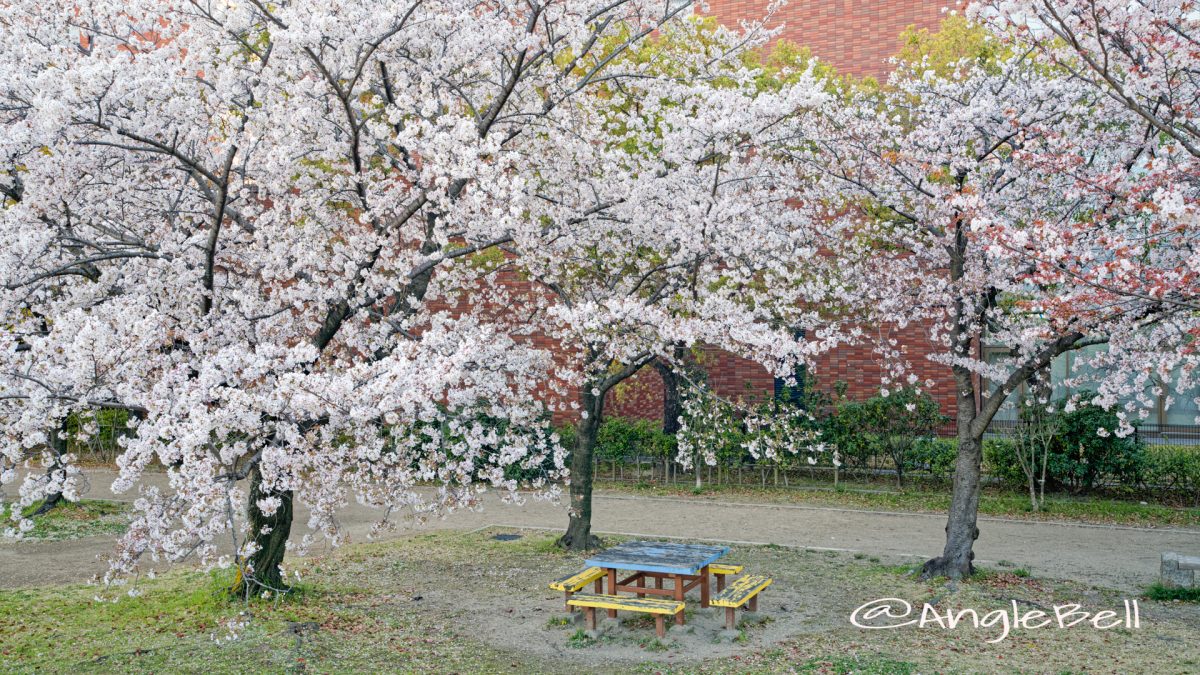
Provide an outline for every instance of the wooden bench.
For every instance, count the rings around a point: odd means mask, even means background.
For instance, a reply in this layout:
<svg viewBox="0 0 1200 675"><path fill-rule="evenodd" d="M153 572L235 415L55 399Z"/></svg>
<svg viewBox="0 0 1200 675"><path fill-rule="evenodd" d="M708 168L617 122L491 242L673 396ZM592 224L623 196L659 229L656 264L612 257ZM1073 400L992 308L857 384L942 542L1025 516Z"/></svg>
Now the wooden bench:
<svg viewBox="0 0 1200 675"><path fill-rule="evenodd" d="M585 610L586 624L589 630L596 630L596 609L642 612L655 615L656 634L660 638L665 637L665 616L680 616L685 606L684 602L672 599L648 598L594 594L579 594L566 601L569 606L580 607Z"/></svg>
<svg viewBox="0 0 1200 675"><path fill-rule="evenodd" d="M711 606L726 607L726 629L733 630L736 626L735 610L739 607L748 604L749 611L757 611L757 595L773 582L771 578L759 575L747 575L734 580L730 585L711 599Z"/></svg>
<svg viewBox="0 0 1200 675"><path fill-rule="evenodd" d="M564 576L550 583L549 587L553 590L564 592L567 612L573 611L570 601L573 594L581 590L590 583L594 582L594 589L597 594L603 591L602 582L606 574L605 570L597 567L590 567L582 571Z"/></svg>
<svg viewBox="0 0 1200 675"><path fill-rule="evenodd" d="M716 589L718 593L724 589L726 575L735 575L740 574L745 567L741 565L725 564L709 564L709 572L716 576Z"/></svg>

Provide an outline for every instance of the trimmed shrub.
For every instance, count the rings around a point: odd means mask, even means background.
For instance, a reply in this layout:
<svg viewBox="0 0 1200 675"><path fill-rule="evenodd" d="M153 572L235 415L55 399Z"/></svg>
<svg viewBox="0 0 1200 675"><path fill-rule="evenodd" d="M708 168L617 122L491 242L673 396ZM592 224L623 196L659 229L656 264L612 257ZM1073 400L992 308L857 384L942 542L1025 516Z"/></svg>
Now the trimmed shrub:
<svg viewBox="0 0 1200 675"><path fill-rule="evenodd" d="M1087 492L1100 483L1111 480L1127 485L1136 485L1144 461L1143 444L1134 436L1121 438L1114 435L1119 423L1115 412L1090 404L1081 406L1070 412L1059 413L1061 433L1056 440L1049 459L1048 479L1075 492Z"/></svg>
<svg viewBox="0 0 1200 675"><path fill-rule="evenodd" d="M920 438L915 441L909 454L908 471L924 471L936 478L943 479L948 479L953 476L957 455L957 443L956 439L938 438Z"/></svg>
<svg viewBox="0 0 1200 675"><path fill-rule="evenodd" d="M985 473L1008 486L1024 489L1026 484L1026 477L1017 458L1015 443L1009 439L985 439L983 443L983 469Z"/></svg>
<svg viewBox="0 0 1200 675"><path fill-rule="evenodd" d="M865 468L870 459L877 456L883 459L895 469L898 484L902 484L904 471L913 465L912 451L919 439L932 439L938 427L946 423L947 418L941 414L937 403L926 393L910 389L902 389L885 396L876 396L860 402L846 400L836 406L830 426L831 436L850 466L857 468Z"/></svg>
<svg viewBox="0 0 1200 675"><path fill-rule="evenodd" d="M641 419L630 419L613 417L604 421L599 429L594 456L601 461L634 461L637 457L663 459L671 459L675 453L675 437L662 432L659 423Z"/></svg>
<svg viewBox="0 0 1200 675"><path fill-rule="evenodd" d="M1183 495L1187 503L1200 506L1200 446L1161 445L1145 447L1141 478L1144 485L1151 489Z"/></svg>

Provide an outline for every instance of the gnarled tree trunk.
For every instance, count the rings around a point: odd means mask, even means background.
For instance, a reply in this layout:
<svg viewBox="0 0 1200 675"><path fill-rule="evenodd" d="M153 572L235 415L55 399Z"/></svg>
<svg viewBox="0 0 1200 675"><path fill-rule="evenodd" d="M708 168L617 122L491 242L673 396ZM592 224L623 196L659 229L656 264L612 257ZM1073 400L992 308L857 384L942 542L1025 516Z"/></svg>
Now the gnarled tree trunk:
<svg viewBox="0 0 1200 675"><path fill-rule="evenodd" d="M979 535L977 522L982 451L982 439L960 436L958 454L948 521L946 528L946 543L942 555L926 562L922 569L922 579L944 576L957 579L969 576L974 573L973 561L974 557L973 544Z"/></svg>
<svg viewBox="0 0 1200 675"><path fill-rule="evenodd" d="M286 552L286 543L289 537L293 516L293 494L291 490L273 491L264 487L260 464L256 463L250 473L251 486L248 503L248 516L251 534L258 548L242 565L236 582L231 591L236 597L248 597L268 591L274 595L288 590L280 569ZM272 514L268 515L261 510L257 502L268 497L277 497L281 503Z"/></svg>
<svg viewBox="0 0 1200 675"><path fill-rule="evenodd" d="M58 429L50 430L48 447L54 456L54 460L46 470L46 481L52 481L54 473L65 470L62 457L67 453L66 433L67 429L67 418L64 418ZM65 500L61 491L45 495L41 504L30 516L40 516L52 510Z"/></svg>

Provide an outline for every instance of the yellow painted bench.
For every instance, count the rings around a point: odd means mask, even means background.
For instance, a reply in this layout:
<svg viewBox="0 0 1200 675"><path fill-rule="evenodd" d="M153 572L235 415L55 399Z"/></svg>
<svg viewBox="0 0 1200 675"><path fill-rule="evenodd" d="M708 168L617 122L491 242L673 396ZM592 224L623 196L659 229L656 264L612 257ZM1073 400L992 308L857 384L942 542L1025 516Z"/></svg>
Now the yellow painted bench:
<svg viewBox="0 0 1200 675"><path fill-rule="evenodd" d="M726 607L726 628L732 631L735 627L735 609L748 604L749 611L757 611L757 597L760 592L772 583L772 579L768 577L759 575L747 575L734 580L728 587L714 596L710 601L711 606Z"/></svg>
<svg viewBox="0 0 1200 675"><path fill-rule="evenodd" d="M550 589L564 592L564 597L567 602L566 609L569 613L572 609L569 602L573 594L581 590L594 581L596 594L602 592L602 581L606 574L603 569L596 567L591 567L576 573L570 574L555 580L549 584Z"/></svg>
<svg viewBox="0 0 1200 675"><path fill-rule="evenodd" d="M709 572L716 576L716 590L719 592L723 590L725 583L725 575L735 575L740 574L745 567L741 565L725 564L709 564Z"/></svg>
<svg viewBox="0 0 1200 675"><path fill-rule="evenodd" d="M665 616L678 616L684 609L685 603L679 600L655 598L642 598L622 596L593 594L579 594L567 601L568 606L580 607L585 610L586 622L588 630L596 630L596 609L642 612L655 615L656 633L659 638L665 637Z"/></svg>

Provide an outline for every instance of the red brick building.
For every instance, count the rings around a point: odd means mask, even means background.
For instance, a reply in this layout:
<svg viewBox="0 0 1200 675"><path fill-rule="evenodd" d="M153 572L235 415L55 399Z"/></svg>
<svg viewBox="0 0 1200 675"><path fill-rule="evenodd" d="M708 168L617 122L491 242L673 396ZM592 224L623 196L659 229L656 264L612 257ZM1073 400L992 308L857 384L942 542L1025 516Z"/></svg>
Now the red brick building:
<svg viewBox="0 0 1200 675"><path fill-rule="evenodd" d="M943 9L954 0L795 0L781 8L769 22L768 27L784 26L780 38L810 48L814 55L847 74L885 78L890 68L887 60L901 49L901 33L910 26L935 30L943 15ZM823 357L806 373L821 389L831 389L837 381L845 382L851 398L865 398L878 393L882 372L868 345L840 349ZM771 397L781 384L760 365L717 350L707 350L703 359L710 385L725 396ZM609 414L655 419L662 416L662 381L654 369L646 369L610 393L607 403ZM921 380L935 383L930 392L948 415L954 410L954 395L949 370L926 361L925 356L933 350L922 328L909 328L896 335ZM740 20L765 17L768 0L710 0L708 11L724 23L735 24Z"/></svg>

